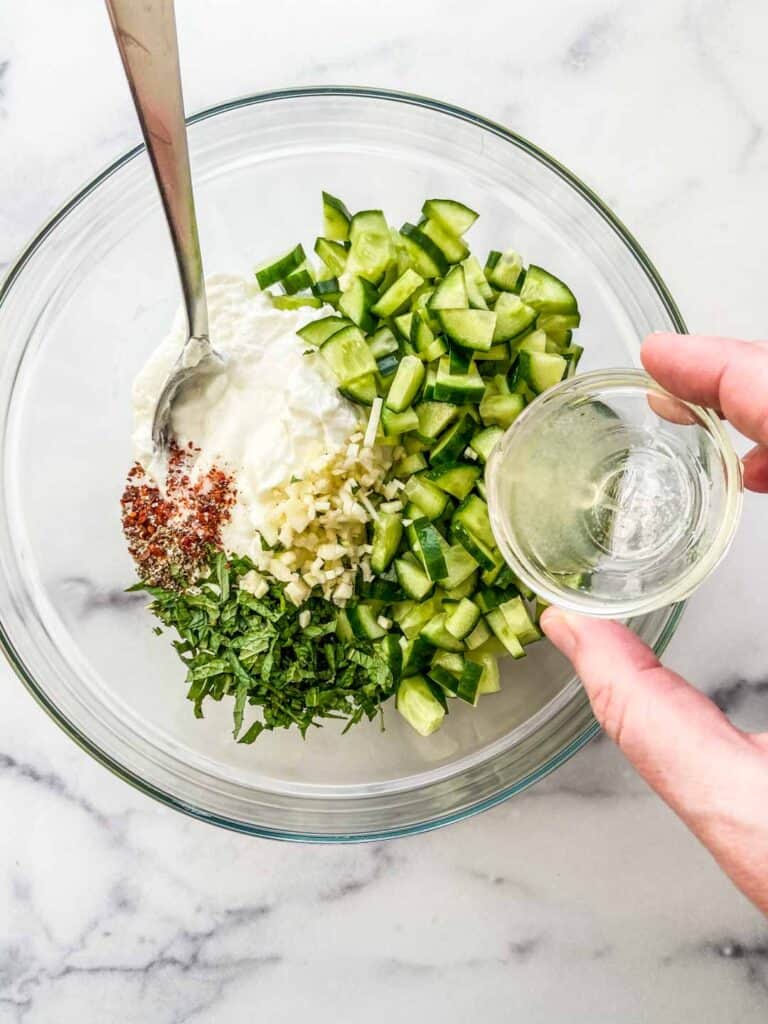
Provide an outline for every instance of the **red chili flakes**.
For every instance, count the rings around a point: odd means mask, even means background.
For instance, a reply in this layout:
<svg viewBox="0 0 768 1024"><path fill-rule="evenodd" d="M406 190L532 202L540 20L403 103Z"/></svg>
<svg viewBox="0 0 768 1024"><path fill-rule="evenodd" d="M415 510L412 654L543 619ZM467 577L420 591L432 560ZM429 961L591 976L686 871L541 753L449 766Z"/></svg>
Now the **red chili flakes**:
<svg viewBox="0 0 768 1024"><path fill-rule="evenodd" d="M236 495L232 477L215 466L193 480L192 471L198 451L191 443L185 450L175 445L170 449L165 491L148 481L143 467L137 462L129 471L126 486L121 501L123 530L141 579L150 585L168 588L179 588L192 579L205 562L210 548L222 548L221 529L229 519Z"/></svg>

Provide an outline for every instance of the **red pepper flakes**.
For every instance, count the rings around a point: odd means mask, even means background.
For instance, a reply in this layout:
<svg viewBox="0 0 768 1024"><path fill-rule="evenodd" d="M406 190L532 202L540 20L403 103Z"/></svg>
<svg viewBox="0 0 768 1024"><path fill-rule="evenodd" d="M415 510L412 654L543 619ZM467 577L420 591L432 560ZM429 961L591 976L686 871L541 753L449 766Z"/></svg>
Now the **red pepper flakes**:
<svg viewBox="0 0 768 1024"><path fill-rule="evenodd" d="M165 491L148 482L144 468L138 462L131 467L121 502L123 530L141 580L152 585L178 590L193 579L206 561L210 547L222 548L221 529L229 519L236 495L232 477L214 465L207 473L192 480L191 473L198 451L191 442L185 450L173 445L170 451Z"/></svg>

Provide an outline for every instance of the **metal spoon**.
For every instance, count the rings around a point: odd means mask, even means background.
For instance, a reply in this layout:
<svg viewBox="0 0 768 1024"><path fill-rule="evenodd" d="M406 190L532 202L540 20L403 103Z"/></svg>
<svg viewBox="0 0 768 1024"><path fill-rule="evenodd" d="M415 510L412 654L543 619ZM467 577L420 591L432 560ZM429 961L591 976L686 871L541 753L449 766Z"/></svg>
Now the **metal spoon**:
<svg viewBox="0 0 768 1024"><path fill-rule="evenodd" d="M219 371L224 365L224 360L211 346L208 335L208 314L190 170L179 63L178 47L173 0L105 0L163 205L178 266L188 326L187 341L159 396L153 418L152 438L156 453L165 460L171 438L170 423L172 405L181 387L199 376Z"/></svg>

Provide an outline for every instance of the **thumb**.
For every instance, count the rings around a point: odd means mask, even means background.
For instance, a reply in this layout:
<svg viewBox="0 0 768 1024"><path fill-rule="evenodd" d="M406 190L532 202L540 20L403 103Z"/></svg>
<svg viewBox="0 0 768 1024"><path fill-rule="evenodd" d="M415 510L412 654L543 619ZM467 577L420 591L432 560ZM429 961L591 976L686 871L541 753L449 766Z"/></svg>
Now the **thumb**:
<svg viewBox="0 0 768 1024"><path fill-rule="evenodd" d="M646 781L667 802L710 849L734 878L732 858L734 834L754 817L754 801L758 792L768 799L768 775L765 771L763 738L749 736L736 729L712 702L675 673L663 667L650 649L629 629L615 622L590 619L549 608L542 617L542 626L549 639L572 661L585 686L597 719Z"/></svg>

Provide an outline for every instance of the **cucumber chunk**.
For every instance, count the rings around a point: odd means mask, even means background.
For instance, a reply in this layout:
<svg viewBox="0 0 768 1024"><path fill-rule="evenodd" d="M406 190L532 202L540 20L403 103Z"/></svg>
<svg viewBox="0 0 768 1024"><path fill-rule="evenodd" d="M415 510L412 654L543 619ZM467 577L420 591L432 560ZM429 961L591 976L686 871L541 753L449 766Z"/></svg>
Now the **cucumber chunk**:
<svg viewBox="0 0 768 1024"><path fill-rule="evenodd" d="M435 695L434 690L422 675L404 677L399 684L396 700L397 710L403 717L420 735L425 737L430 735L440 728L446 713L445 708Z"/></svg>
<svg viewBox="0 0 768 1024"><path fill-rule="evenodd" d="M576 299L569 287L562 281L542 268L532 264L528 269L520 293L521 300L539 312L544 313L576 314L578 310Z"/></svg>
<svg viewBox="0 0 768 1024"><path fill-rule="evenodd" d="M371 308L371 312L379 317L388 317L400 312L406 305L414 293L423 283L423 278L415 271L409 268L389 286Z"/></svg>
<svg viewBox="0 0 768 1024"><path fill-rule="evenodd" d="M399 584L405 593L414 600L421 601L429 595L433 588L434 584L414 555L410 552L405 552L401 558L396 559L394 564Z"/></svg>
<svg viewBox="0 0 768 1024"><path fill-rule="evenodd" d="M449 231L458 236L465 234L478 218L478 213L458 201L447 199L427 199L422 207L422 213L425 218L430 218L438 221Z"/></svg>
<svg viewBox="0 0 768 1024"><path fill-rule="evenodd" d="M449 465L457 461L461 456L470 442L474 432L475 424L471 417L465 413L459 420L442 435L430 454L430 464L434 467Z"/></svg>
<svg viewBox="0 0 768 1024"><path fill-rule="evenodd" d="M417 227L409 223L405 223L402 227L400 233L403 245L416 270L425 278L435 278L444 276L449 268L449 264L439 247Z"/></svg>
<svg viewBox="0 0 768 1024"><path fill-rule="evenodd" d="M537 317L536 310L522 301L520 297L510 292L502 292L499 296L494 307L494 311L497 319L493 337L493 342L507 341L519 335L533 324Z"/></svg>
<svg viewBox="0 0 768 1024"><path fill-rule="evenodd" d="M346 267L348 256L348 251L346 247L337 241L321 237L317 237L314 247L314 251L324 264L330 273L337 277L343 273Z"/></svg>
<svg viewBox="0 0 768 1024"><path fill-rule="evenodd" d="M343 202L329 193L322 191L324 235L329 239L342 242L348 240L351 218L351 214Z"/></svg>
<svg viewBox="0 0 768 1024"><path fill-rule="evenodd" d="M429 301L429 309L433 311L444 309L465 309L469 308L469 302L464 272L460 265L452 268L435 289Z"/></svg>
<svg viewBox="0 0 768 1024"><path fill-rule="evenodd" d="M486 387L485 382L477 370L475 365L471 364L468 372L464 374L452 374L450 370L450 362L448 358L442 357L439 361L435 379L433 396L435 400L449 402L455 404L478 404L482 398Z"/></svg>
<svg viewBox="0 0 768 1024"><path fill-rule="evenodd" d="M376 363L361 331L354 324L334 333L320 345L319 351L332 370L342 386L346 386L362 377L376 372Z"/></svg>
<svg viewBox="0 0 768 1024"><path fill-rule="evenodd" d="M375 285L381 281L389 265L394 259L394 247L390 231L383 214L379 209L356 213L351 219L349 230L350 246L346 270Z"/></svg>
<svg viewBox="0 0 768 1024"><path fill-rule="evenodd" d="M374 522L373 526L372 549L370 563L373 572L379 574L384 573L394 559L401 541L403 530L401 516L396 513L387 513L379 512L378 517Z"/></svg>
<svg viewBox="0 0 768 1024"><path fill-rule="evenodd" d="M341 294L338 304L340 311L344 314L356 325L368 334L375 329L375 319L370 310L377 300L378 294L374 286L363 277L355 276L351 280L347 289Z"/></svg>
<svg viewBox="0 0 768 1024"><path fill-rule="evenodd" d="M519 357L519 378L526 382L537 395L541 393L562 380L568 367L567 359L559 355L542 352L521 351Z"/></svg>
<svg viewBox="0 0 768 1024"><path fill-rule="evenodd" d="M489 349L492 345L496 322L496 314L492 311L473 309L440 309L437 314L443 329L448 337L463 347L481 351Z"/></svg>
<svg viewBox="0 0 768 1024"><path fill-rule="evenodd" d="M489 283L494 287L502 291L511 292L515 291L522 269L522 261L520 255L513 250L508 250L494 258L493 266L489 268L487 275Z"/></svg>
<svg viewBox="0 0 768 1024"><path fill-rule="evenodd" d="M425 222L420 225L420 229L440 250L449 264L457 264L469 255L469 250L463 240L443 226L441 222L435 219L428 218Z"/></svg>
<svg viewBox="0 0 768 1024"><path fill-rule="evenodd" d="M462 640L476 627L481 615L480 610L474 602L468 598L464 598L446 614L445 626L449 633L457 639Z"/></svg>
<svg viewBox="0 0 768 1024"><path fill-rule="evenodd" d="M474 464L455 462L450 462L429 470L425 475L425 479L447 493L461 501L465 499L471 491L481 473L480 467Z"/></svg>
<svg viewBox="0 0 768 1024"><path fill-rule="evenodd" d="M395 412L402 412L412 404L422 385L425 375L424 363L417 356L405 355L400 362L385 401L385 407Z"/></svg>
<svg viewBox="0 0 768 1024"><path fill-rule="evenodd" d="M283 280L299 267L306 259L303 246L299 244L279 257L260 266L255 269L256 280L260 288L264 289Z"/></svg>
<svg viewBox="0 0 768 1024"><path fill-rule="evenodd" d="M318 347L335 333L350 325L351 321L343 317L331 315L318 320L312 321L298 330L297 334L307 342Z"/></svg>
<svg viewBox="0 0 768 1024"><path fill-rule="evenodd" d="M469 444L470 448L475 451L482 463L487 462L495 445L503 435L504 431L500 427L492 426L480 431L473 436Z"/></svg>

